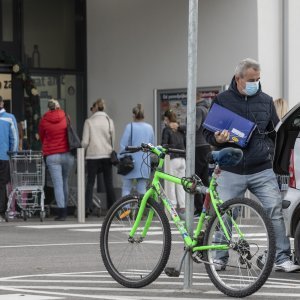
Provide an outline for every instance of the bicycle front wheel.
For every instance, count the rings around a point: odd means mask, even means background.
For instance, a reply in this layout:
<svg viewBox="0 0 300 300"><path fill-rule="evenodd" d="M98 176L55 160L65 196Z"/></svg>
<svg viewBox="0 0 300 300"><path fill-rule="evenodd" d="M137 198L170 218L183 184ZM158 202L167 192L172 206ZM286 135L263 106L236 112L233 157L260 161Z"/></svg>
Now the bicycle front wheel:
<svg viewBox="0 0 300 300"><path fill-rule="evenodd" d="M135 233L134 237L128 237L135 221L139 208L139 199L134 196L126 196L112 206L103 222L100 237L100 249L102 258L105 266L110 275L118 282L126 287L133 288L137 288L145 286L154 281L161 273L164 269L169 257L171 249L171 232L168 220L160 204L152 199L149 199L141 221ZM145 232L145 227L149 214L153 216L151 224L147 231L146 236L143 236Z"/></svg>
<svg viewBox="0 0 300 300"><path fill-rule="evenodd" d="M205 234L204 241L204 245L227 245L229 250L209 250L204 252L204 257L206 270L212 282L220 291L229 296L236 297L244 297L252 294L262 287L272 270L275 254L275 238L272 223L265 213L262 206L254 200L245 198L230 200L221 205L220 212L222 219L228 233L228 238L225 237L224 231L216 214L210 220Z"/></svg>

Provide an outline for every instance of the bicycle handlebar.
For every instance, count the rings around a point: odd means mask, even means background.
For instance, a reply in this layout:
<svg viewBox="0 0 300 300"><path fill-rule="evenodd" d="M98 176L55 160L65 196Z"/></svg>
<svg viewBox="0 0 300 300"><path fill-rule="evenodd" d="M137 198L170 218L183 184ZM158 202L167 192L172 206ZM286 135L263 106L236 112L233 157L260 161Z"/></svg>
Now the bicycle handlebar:
<svg viewBox="0 0 300 300"><path fill-rule="evenodd" d="M146 144L147 143L142 143L141 146L126 146L125 149L126 152L134 153L137 152L142 151L146 152L149 151L153 153L155 153L154 150L155 148L159 150L161 152L163 152L167 154L170 153L181 154L185 154L186 152L185 150L181 149L170 148L166 145L160 146L156 146L156 147L150 143Z"/></svg>
<svg viewBox="0 0 300 300"><path fill-rule="evenodd" d="M225 166L234 166L238 164L241 160L243 156L243 151L238 148L228 147L218 151L212 151L209 155L209 161L212 162L217 163L220 167ZM187 152L182 149L169 148L167 145L159 146L155 146L150 143L147 144L142 142L141 146L126 146L124 151L132 153L140 151L151 152L159 156L160 153L169 154L169 153L184 154Z"/></svg>

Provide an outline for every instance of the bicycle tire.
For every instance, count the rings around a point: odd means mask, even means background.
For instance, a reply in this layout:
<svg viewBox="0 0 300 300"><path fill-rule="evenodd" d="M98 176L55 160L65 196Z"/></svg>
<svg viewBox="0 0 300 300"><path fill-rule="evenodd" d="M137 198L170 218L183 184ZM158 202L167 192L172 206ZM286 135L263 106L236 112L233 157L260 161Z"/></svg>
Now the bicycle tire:
<svg viewBox="0 0 300 300"><path fill-rule="evenodd" d="M267 216L262 206L254 200L246 198L237 198L227 201L220 206L220 213L227 229L231 231L229 244L228 257L226 251L218 250L208 250L203 252L203 257L206 262L205 267L208 274L215 287L225 294L232 297L245 297L251 295L261 288L268 278L271 272L274 262L276 248L275 245L275 237L272 222ZM220 222L215 213L209 221L204 238L204 245L211 245L220 243L224 244L224 235L220 233ZM242 239L239 238L237 231L228 218L233 215L236 222L244 235ZM226 264L216 264L216 257ZM244 216L248 213L248 217Z"/></svg>
<svg viewBox="0 0 300 300"><path fill-rule="evenodd" d="M169 222L160 204L150 198L145 209L146 214L151 210L155 211L152 223L145 238L139 240L139 235L147 218L145 214L144 215L134 237L136 241L129 240L129 234L137 214L140 200L135 196L129 195L121 199L112 206L108 212L103 222L100 235L100 251L103 262L108 272L117 282L126 287L131 288L138 288L143 287L153 282L163 271L168 261L171 249L171 231Z"/></svg>

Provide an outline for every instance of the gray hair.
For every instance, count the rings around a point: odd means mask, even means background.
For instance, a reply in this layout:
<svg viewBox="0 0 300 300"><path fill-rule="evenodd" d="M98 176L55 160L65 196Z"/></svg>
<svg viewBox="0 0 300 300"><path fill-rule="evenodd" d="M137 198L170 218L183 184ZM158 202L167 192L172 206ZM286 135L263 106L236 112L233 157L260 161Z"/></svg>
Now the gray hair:
<svg viewBox="0 0 300 300"><path fill-rule="evenodd" d="M50 99L48 102L48 106L49 110L53 110L61 108L60 107L60 106L59 102L55 99Z"/></svg>
<svg viewBox="0 0 300 300"><path fill-rule="evenodd" d="M255 70L255 71L259 71L261 70L260 65L256 60L250 58L246 58L239 62L235 70L235 76L239 77L243 77L245 74L246 70L250 69L251 68Z"/></svg>

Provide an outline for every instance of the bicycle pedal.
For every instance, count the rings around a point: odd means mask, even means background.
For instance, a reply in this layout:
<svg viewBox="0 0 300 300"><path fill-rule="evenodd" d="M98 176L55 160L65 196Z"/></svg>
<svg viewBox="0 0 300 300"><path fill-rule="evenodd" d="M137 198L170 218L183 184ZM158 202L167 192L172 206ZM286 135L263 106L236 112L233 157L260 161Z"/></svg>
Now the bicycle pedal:
<svg viewBox="0 0 300 300"><path fill-rule="evenodd" d="M166 267L164 270L165 274L169 277L179 277L180 275L180 270L179 272L176 268L172 267Z"/></svg>

